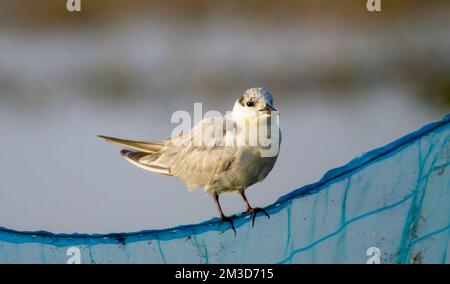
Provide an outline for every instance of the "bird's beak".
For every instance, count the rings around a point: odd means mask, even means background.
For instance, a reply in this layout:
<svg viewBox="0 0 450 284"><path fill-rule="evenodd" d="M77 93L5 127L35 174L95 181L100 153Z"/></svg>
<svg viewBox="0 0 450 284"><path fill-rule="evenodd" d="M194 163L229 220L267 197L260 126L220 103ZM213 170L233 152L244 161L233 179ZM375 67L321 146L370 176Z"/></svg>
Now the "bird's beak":
<svg viewBox="0 0 450 284"><path fill-rule="evenodd" d="M263 109L261 110L266 111L272 111L276 112L277 111L272 105L268 104L265 105L267 106Z"/></svg>

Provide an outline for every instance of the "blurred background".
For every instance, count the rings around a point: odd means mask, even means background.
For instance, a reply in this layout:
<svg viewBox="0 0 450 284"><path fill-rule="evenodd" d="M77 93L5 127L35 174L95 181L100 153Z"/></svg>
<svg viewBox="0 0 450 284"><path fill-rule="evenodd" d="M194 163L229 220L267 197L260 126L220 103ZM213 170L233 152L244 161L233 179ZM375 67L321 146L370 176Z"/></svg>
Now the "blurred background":
<svg viewBox="0 0 450 284"><path fill-rule="evenodd" d="M283 141L277 165L265 181L250 188L247 195L253 206L265 206L294 189L319 180L327 170L344 164L364 152L383 145L450 113L450 1L382 0L382 13L367 12L365 0L317 1L282 1L248 0L214 1L82 0L82 13L66 11L66 0L0 0L0 226L21 230L47 230L55 232L113 232L160 228L202 221L217 215L213 202L201 189L190 194L177 179L146 172L129 164L120 156L118 147L99 140L97 134L127 138L156 140L168 137L175 125L170 123L171 114L179 109L193 113L193 102L203 102L203 110L229 111L238 96L248 87L263 86L271 90L281 114ZM240 212L245 208L239 196L223 195L223 208L228 215Z"/></svg>

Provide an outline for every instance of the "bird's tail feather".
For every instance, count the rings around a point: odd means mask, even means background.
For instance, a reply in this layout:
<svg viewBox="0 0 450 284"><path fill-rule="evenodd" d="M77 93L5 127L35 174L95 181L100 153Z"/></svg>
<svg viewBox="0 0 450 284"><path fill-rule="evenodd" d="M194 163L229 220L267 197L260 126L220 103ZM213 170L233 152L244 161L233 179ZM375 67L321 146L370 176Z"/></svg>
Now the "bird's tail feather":
<svg viewBox="0 0 450 284"><path fill-rule="evenodd" d="M148 154L150 153L140 152L135 152L127 150L122 150L121 152L122 156L124 156L126 160L135 165L146 170L161 174L167 175L171 175L170 170L166 167L160 166L162 165L158 165L151 163L153 162L159 157L159 153Z"/></svg>
<svg viewBox="0 0 450 284"><path fill-rule="evenodd" d="M128 140L111 137L104 136L102 135L98 135L99 138L102 138L109 142L111 142L127 148L148 153L152 153L159 152L164 146L164 144L160 142L144 141L140 141Z"/></svg>

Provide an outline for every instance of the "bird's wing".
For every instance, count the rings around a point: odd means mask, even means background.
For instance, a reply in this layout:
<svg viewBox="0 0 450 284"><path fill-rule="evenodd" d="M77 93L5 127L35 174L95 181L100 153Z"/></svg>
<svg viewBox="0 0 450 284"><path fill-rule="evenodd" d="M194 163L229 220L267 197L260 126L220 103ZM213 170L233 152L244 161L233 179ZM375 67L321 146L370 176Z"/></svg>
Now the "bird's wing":
<svg viewBox="0 0 450 284"><path fill-rule="evenodd" d="M190 190L209 184L213 184L219 175L229 169L236 158L238 151L238 147L231 145L229 146L225 144L226 137L228 132L224 131L228 116L204 119L200 122L189 132L175 139L171 139L165 147L159 152L159 156L151 165L169 169L170 174L179 178L184 181ZM207 136L213 140L206 141L212 144L208 144L204 141L200 145L196 142L202 141L200 136ZM223 123L221 128L220 123Z"/></svg>

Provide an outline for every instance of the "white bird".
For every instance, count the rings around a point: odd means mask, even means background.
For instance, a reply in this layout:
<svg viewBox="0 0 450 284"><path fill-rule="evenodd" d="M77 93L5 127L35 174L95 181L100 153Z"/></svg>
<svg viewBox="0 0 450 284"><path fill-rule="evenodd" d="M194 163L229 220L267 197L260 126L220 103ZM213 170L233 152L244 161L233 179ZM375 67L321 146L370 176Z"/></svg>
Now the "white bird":
<svg viewBox="0 0 450 284"><path fill-rule="evenodd" d="M245 195L245 190L250 186L265 179L274 166L279 153L279 146L281 142L281 132L278 126L278 121L273 114L279 114L273 106L273 99L271 93L264 88L250 88L244 92L242 96L236 100L232 112L223 116L203 119L189 131L178 136L160 142L127 140L98 135L99 137L131 150L122 150L121 153L129 162L146 170L164 175L175 176L185 183L190 191L203 186L204 191L212 195L221 219L220 224L224 221L229 222L232 228L236 232L231 218L224 215L219 200L219 194L226 192L238 192L243 198L247 212L253 215L252 224L253 226L257 212L262 212L270 219L269 215L264 209L251 207ZM255 144L251 144L253 134L258 134L262 124L267 126L267 137L271 139L270 147L274 147L272 155L264 155L264 150L268 149L268 145L261 145L260 140ZM209 131L210 139L213 139L213 143L205 142L204 138L197 140L205 131L211 128L215 131ZM226 128L224 132L224 125L231 125L231 129ZM273 126L277 128L273 133Z"/></svg>

